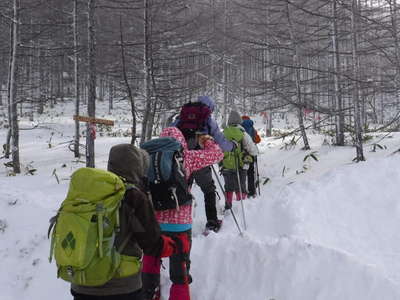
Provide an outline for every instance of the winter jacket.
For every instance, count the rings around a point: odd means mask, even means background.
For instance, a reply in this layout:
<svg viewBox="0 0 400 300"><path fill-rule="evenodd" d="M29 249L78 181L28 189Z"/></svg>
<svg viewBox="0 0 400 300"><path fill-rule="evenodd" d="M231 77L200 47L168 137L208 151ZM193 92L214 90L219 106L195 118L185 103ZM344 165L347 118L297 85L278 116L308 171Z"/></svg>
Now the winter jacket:
<svg viewBox="0 0 400 300"><path fill-rule="evenodd" d="M231 151L234 145L229 141L225 138L218 125L216 121L210 116L207 121L207 123L205 127L202 132L205 134L211 135L219 146L220 146L223 151ZM211 111L213 111L215 107L215 103L214 102L210 97L205 96L202 96L198 97L198 102L200 102L206 105L210 108ZM178 118L170 125L176 127L179 125L179 118Z"/></svg>
<svg viewBox="0 0 400 300"><path fill-rule="evenodd" d="M113 147L110 151L108 166L108 170L116 174L125 179L127 183L133 184L136 188L127 190L120 211L120 232L116 235L115 246L118 248L130 233L131 235L121 254L141 258L143 252L150 255L159 256L161 252L163 245L162 239L160 235L160 229L153 210L151 202L145 193L140 190L144 187L143 179L149 163L149 159L147 153L129 144L121 144ZM114 278L102 286L96 287L87 287L75 285L71 286L72 290L80 294L99 296L127 294L141 289L141 275L139 271L138 273L132 276L124 278Z"/></svg>
<svg viewBox="0 0 400 300"><path fill-rule="evenodd" d="M232 125L228 127L224 130L229 130L230 127L235 127L240 129L243 133L243 137L241 141L242 147L243 145L243 150L252 156L257 156L259 153L258 149L256 145L250 136L241 125ZM226 151L229 152L231 151Z"/></svg>
<svg viewBox="0 0 400 300"><path fill-rule="evenodd" d="M257 156L259 153L258 149L256 145L253 141L253 140L250 136L241 125L235 125L244 131L244 136L242 142L244 150L253 156Z"/></svg>
<svg viewBox="0 0 400 300"><path fill-rule="evenodd" d="M254 127L254 123L250 118L246 116L242 116L243 121L242 121L241 125L252 138L253 140L256 144L260 143L261 139L258 133Z"/></svg>
<svg viewBox="0 0 400 300"><path fill-rule="evenodd" d="M168 127L161 132L160 137L172 137L181 143L183 150L183 163L186 173L187 180L193 172L201 169L207 166L217 163L223 159L223 153L220 147L213 140L207 140L204 144L204 148L200 150L189 150L185 138L179 129L175 127ZM179 210L175 209L156 211L156 216L162 230L163 231L185 231L191 229L192 219L192 204L179 206Z"/></svg>
<svg viewBox="0 0 400 300"><path fill-rule="evenodd" d="M242 141L243 149L248 153L253 156L257 156L258 154L258 149L254 142L252 138L240 124L242 123L242 119L240 115L237 111L231 111L231 112L228 119L228 126L233 126L237 127L243 131L244 135Z"/></svg>
<svg viewBox="0 0 400 300"><path fill-rule="evenodd" d="M242 126L250 136L254 139L255 135L254 123L253 121L249 119L244 119L241 124Z"/></svg>

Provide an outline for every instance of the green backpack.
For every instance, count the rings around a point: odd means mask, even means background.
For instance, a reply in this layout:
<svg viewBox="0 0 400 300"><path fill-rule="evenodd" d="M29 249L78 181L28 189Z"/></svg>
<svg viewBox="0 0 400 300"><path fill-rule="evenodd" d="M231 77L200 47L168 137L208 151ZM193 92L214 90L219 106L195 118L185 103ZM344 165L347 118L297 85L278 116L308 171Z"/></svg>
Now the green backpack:
<svg viewBox="0 0 400 300"><path fill-rule="evenodd" d="M66 198L62 203L57 215L52 218L49 233L53 229L51 238L50 263L54 254L58 270L57 275L63 279L74 284L85 286L101 286L113 278L130 276L140 271L140 258L125 256L120 254L128 240L130 236L126 238L117 250L114 244L115 236L119 229L119 209L127 188L121 178L110 172L92 168L81 168L73 173Z"/></svg>
<svg viewBox="0 0 400 300"><path fill-rule="evenodd" d="M224 158L222 162L222 165L224 169L232 170L236 170L237 168L237 161L239 164L239 168L243 168L243 160L244 154L242 145L242 141L244 136L244 131L239 128L234 126L230 126L226 128L225 128L223 132L225 137L230 141L236 141L238 145L233 151L225 152L224 153Z"/></svg>

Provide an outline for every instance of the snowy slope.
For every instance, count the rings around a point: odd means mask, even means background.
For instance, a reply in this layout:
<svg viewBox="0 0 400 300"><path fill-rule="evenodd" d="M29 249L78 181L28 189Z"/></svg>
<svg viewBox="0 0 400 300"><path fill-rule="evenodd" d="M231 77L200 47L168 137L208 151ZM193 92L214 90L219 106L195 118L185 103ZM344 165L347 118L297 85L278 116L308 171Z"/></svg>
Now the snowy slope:
<svg viewBox="0 0 400 300"><path fill-rule="evenodd" d="M300 150L301 144L290 150L281 150L282 140L265 139L261 145L260 174L263 179L267 177L271 180L261 187L262 196L245 202L248 230L240 237L230 215L225 216L223 229L217 234L211 233L207 238L200 234L205 222L202 196L195 186L195 195L197 200L192 257L192 273L194 280L192 287L193 300L249 300L372 299L400 299L399 253L400 247L400 202L398 197L400 190L400 155L388 155L399 148L400 136L395 135L380 142L388 148L369 153L370 147L366 147L367 162L358 164L351 163L355 150L350 147L338 148L322 145L324 137L317 135L310 135L313 151L318 151L318 162L312 159L302 162L307 152ZM43 120L47 127L23 132L21 137L23 165L30 164L37 169L36 175L6 176L7 171L0 159L0 258L3 266L0 276L0 300L32 300L70 299L68 284L56 279L54 265L47 262L49 243L46 236L49 218L53 215L66 194L69 176L74 169L83 165L74 159L65 142L72 139L73 124L67 116L71 106L65 106L63 115ZM122 142L130 142L128 137L100 137L96 140L97 166L106 167L107 153L112 145ZM242 226L242 213L239 203L234 203L234 210ZM167 272L163 271L164 295L168 289ZM129 119L116 125L123 131L129 125ZM0 128L0 141L5 139L5 130ZM124 112L119 110L113 118L119 118ZM55 168L61 184L52 174ZM52 132L51 149L47 144ZM29 123L25 121L21 123L28 128ZM376 137L371 143L380 139Z"/></svg>

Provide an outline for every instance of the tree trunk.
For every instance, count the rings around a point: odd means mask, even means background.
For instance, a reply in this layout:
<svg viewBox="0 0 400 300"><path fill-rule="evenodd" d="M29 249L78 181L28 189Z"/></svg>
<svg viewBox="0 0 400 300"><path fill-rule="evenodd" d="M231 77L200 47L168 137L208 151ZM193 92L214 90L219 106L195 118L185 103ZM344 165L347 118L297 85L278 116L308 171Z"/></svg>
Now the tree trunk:
<svg viewBox="0 0 400 300"><path fill-rule="evenodd" d="M29 117L29 121L34 121L34 102L36 89L34 89L35 82L34 75L35 74L34 63L35 52L34 47L34 42L32 41L31 40L29 44L32 48L29 55L28 61L28 65L27 80L29 88L28 96L29 102L29 111L28 113ZM32 24L32 16L30 19L30 31L29 33L33 36L34 32Z"/></svg>
<svg viewBox="0 0 400 300"><path fill-rule="evenodd" d="M152 137L153 130L155 118L156 113L157 109L157 101L153 99L151 108L151 112L149 115L148 123L147 127L146 136L146 140L150 140Z"/></svg>
<svg viewBox="0 0 400 300"><path fill-rule="evenodd" d="M296 94L297 100L298 118L300 130L303 140L304 145L303 150L310 150L310 148L305 128L304 124L303 113L303 105L301 85L301 78L300 69L301 65L299 57L299 51L298 46L296 42L290 15L290 10L289 3L286 3L286 11L290 37L293 49L293 58L292 56L294 66L295 76Z"/></svg>
<svg viewBox="0 0 400 300"><path fill-rule="evenodd" d="M338 37L338 33L337 16L338 18L337 9L337 0L332 0L332 27L333 31L332 40L332 46L334 54L333 56L334 76L335 109L336 109L335 119L336 127L336 144L339 146L344 146L344 113L343 106L341 89L340 84L340 78L341 70L339 48Z"/></svg>
<svg viewBox="0 0 400 300"><path fill-rule="evenodd" d="M352 32L352 57L353 87L353 95L354 115L355 133L356 161L364 161L365 159L363 152L362 135L362 131L360 109L359 71L358 43L358 21L359 10L357 0L352 0L351 28Z"/></svg>
<svg viewBox="0 0 400 300"><path fill-rule="evenodd" d="M10 154L11 149L10 151L11 137L11 129L10 127L7 131L6 142L3 146L4 152L4 158L9 159L11 152Z"/></svg>
<svg viewBox="0 0 400 300"><path fill-rule="evenodd" d="M223 74L223 99L222 120L222 128L225 128L227 125L229 111L228 110L229 93L228 88L228 69L227 58L225 52L227 52L227 25L228 27L227 21L228 15L227 0L224 0L223 23L223 52L222 60Z"/></svg>
<svg viewBox="0 0 400 300"><path fill-rule="evenodd" d="M109 94L108 92L109 100L109 113L110 115L113 109L113 103L114 91L114 87L113 82L111 78L109 78ZM135 134L136 136L136 133Z"/></svg>
<svg viewBox="0 0 400 300"><path fill-rule="evenodd" d="M96 0L88 0L88 97L87 106L88 116L93 118L95 117L96 103L96 79L95 58L96 54L95 37L95 10ZM95 131L95 124L91 123L87 123L86 138L86 166L94 168L95 166L95 145L94 141L96 132Z"/></svg>
<svg viewBox="0 0 400 300"><path fill-rule="evenodd" d="M54 100L56 96L54 84L55 82L55 76L54 76L57 70L56 69L54 65L54 61L52 60L51 60L48 72L47 73L47 78L46 82L50 83L49 84L49 94L46 94L50 97L46 98L50 100L50 108L53 109L54 107Z"/></svg>
<svg viewBox="0 0 400 300"><path fill-rule="evenodd" d="M266 111L266 135L267 137L271 137L272 135L272 120L273 114L271 110L267 110L269 111Z"/></svg>
<svg viewBox="0 0 400 300"><path fill-rule="evenodd" d="M228 75L227 64L225 61L225 57L224 55L223 66L223 79L224 77L223 96L224 100L223 104L222 117L222 128L224 128L227 126L228 114L228 90Z"/></svg>
<svg viewBox="0 0 400 300"><path fill-rule="evenodd" d="M65 59L64 55L65 54L61 55L60 60L59 84L59 91L58 96L61 102L64 102L64 75L65 63ZM56 103L56 100L55 101Z"/></svg>
<svg viewBox="0 0 400 300"><path fill-rule="evenodd" d="M128 79L126 68L126 62L124 44L122 24L122 19L120 16L120 39L121 49L122 69L124 81L127 91L129 102L130 100L132 119L132 129L131 144L134 145L136 140L136 117L135 100L133 96L132 90L130 85Z"/></svg>
<svg viewBox="0 0 400 300"><path fill-rule="evenodd" d="M39 72L39 97L38 101L39 101L38 105L38 109L37 111L40 115L44 113L44 103L46 95L45 87L46 83L45 82L45 77L44 62L43 51L39 48L42 46L40 42L38 44L38 58L39 68L38 66Z"/></svg>
<svg viewBox="0 0 400 300"><path fill-rule="evenodd" d="M144 0L144 33L143 31L144 51L143 55L144 79L145 104L145 110L143 113L141 136L140 143L146 142L146 136L148 123L150 115L151 105L152 107L151 100L151 80L150 67L151 69L149 54L150 56L149 33L149 0Z"/></svg>
<svg viewBox="0 0 400 300"><path fill-rule="evenodd" d="M74 0L73 17L73 24L74 46L74 76L75 98L75 115L79 117L80 111L80 91L79 60L79 48L78 25L78 0ZM79 159L80 155L79 147L80 141L80 128L79 121L75 119L75 124L74 147L74 157Z"/></svg>
<svg viewBox="0 0 400 300"><path fill-rule="evenodd" d="M10 93L11 73L11 69L13 53L13 23L11 23L10 26L10 39L9 60L8 71L7 92L7 104L8 126L8 131L6 139L6 143L3 146L5 154L5 158L9 159L10 155L11 147L11 110Z"/></svg>
<svg viewBox="0 0 400 300"><path fill-rule="evenodd" d="M388 1L390 9L391 20L392 30L392 34L394 42L395 57L396 65L396 75L394 81L395 79L396 95L396 102L397 110L399 110L400 108L400 45L398 33L397 14L398 7L397 6L397 0L391 0L393 1Z"/></svg>
<svg viewBox="0 0 400 300"><path fill-rule="evenodd" d="M18 0L13 0L13 20L12 29L13 33L12 44L12 53L10 62L9 103L10 107L11 133L12 144L11 150L13 166L13 171L17 174L21 172L20 168L19 147L19 133L18 120L17 101L17 97L16 93L17 89L17 64L19 36L18 37L19 25L19 5Z"/></svg>

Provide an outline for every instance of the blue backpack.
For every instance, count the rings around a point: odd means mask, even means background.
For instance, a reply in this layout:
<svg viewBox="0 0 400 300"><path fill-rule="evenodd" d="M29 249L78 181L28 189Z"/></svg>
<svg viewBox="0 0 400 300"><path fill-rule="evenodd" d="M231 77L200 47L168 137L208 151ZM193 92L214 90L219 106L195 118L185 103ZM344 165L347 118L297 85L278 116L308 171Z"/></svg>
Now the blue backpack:
<svg viewBox="0 0 400 300"><path fill-rule="evenodd" d="M253 121L249 119L244 119L246 120L243 120L241 125L250 136L252 139L253 141L256 133L254 127L254 123Z"/></svg>
<svg viewBox="0 0 400 300"><path fill-rule="evenodd" d="M188 189L188 185L183 166L182 145L175 139L171 137L163 137L151 140L142 144L140 147L148 152L150 156L150 165L148 171L148 177L149 187L152 198L153 205L155 210L179 209L179 206L186 204L190 204L192 197Z"/></svg>

